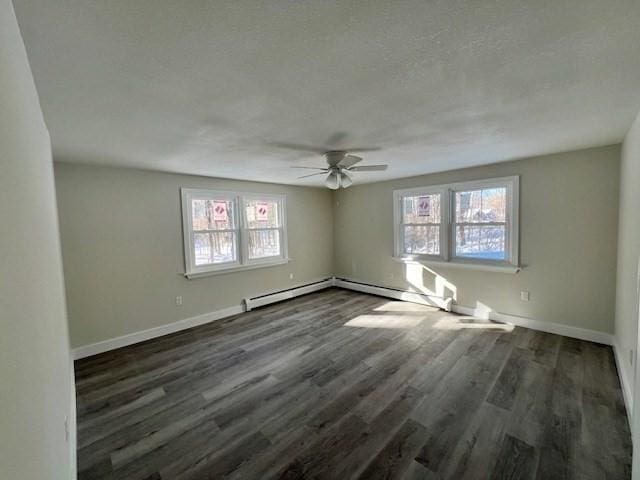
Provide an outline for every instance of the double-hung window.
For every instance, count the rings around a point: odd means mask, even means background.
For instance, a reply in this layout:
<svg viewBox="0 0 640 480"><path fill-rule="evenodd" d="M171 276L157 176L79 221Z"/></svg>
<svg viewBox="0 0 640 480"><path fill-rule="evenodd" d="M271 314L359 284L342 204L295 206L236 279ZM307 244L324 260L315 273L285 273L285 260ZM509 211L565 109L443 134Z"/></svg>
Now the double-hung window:
<svg viewBox="0 0 640 480"><path fill-rule="evenodd" d="M244 193L194 189L181 189L186 276L191 277L219 272L279 264L287 262L286 211L284 195Z"/></svg>
<svg viewBox="0 0 640 480"><path fill-rule="evenodd" d="M403 253L411 255L422 255L436 257L440 257L443 250L441 243L442 239L441 233L442 221L441 203L442 195L441 191L424 189L424 191L411 193L401 197L401 220L400 233Z"/></svg>
<svg viewBox="0 0 640 480"><path fill-rule="evenodd" d="M275 258L281 257L284 236L283 219L284 212L282 207L283 203L283 197L268 197L257 195L244 195L240 197L243 205L245 233L244 242L246 242L246 257L249 262L269 263Z"/></svg>
<svg viewBox="0 0 640 480"><path fill-rule="evenodd" d="M518 267L518 213L519 181L517 176L394 191L395 245L395 256L403 259L439 262L447 262L453 265L480 266L516 271Z"/></svg>

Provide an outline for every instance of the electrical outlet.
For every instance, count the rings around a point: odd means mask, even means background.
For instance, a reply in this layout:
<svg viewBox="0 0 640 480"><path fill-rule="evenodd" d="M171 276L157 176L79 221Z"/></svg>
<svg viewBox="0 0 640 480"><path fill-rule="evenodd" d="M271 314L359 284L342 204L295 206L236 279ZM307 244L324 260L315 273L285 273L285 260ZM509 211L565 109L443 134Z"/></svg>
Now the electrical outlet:
<svg viewBox="0 0 640 480"><path fill-rule="evenodd" d="M530 292L528 291L521 291L521 300L524 301L529 301L530 299Z"/></svg>
<svg viewBox="0 0 640 480"><path fill-rule="evenodd" d="M635 357L633 348L632 350L631 348L629 351L629 361L631 366L633 366L634 362L634 357Z"/></svg>
<svg viewBox="0 0 640 480"><path fill-rule="evenodd" d="M175 299L175 303L177 306L181 306L183 303L183 297L181 296L176 296Z"/></svg>
<svg viewBox="0 0 640 480"><path fill-rule="evenodd" d="M292 280L294 279L294 274L292 273L289 274L289 279Z"/></svg>
<svg viewBox="0 0 640 480"><path fill-rule="evenodd" d="M64 421L65 440L66 443L70 442L69 441L70 436L69 425L68 417L65 416Z"/></svg>

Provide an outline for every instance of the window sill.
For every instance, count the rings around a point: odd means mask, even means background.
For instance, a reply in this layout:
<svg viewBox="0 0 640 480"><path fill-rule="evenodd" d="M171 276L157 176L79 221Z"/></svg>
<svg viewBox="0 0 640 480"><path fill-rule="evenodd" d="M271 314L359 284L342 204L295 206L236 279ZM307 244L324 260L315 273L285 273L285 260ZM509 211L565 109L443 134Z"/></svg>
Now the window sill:
<svg viewBox="0 0 640 480"><path fill-rule="evenodd" d="M184 276L189 279L195 279L203 277L219 275L261 268L283 265L288 263L292 260L289 258L284 259L280 259L276 261L272 261L261 263L257 263L221 269L206 271L185 273Z"/></svg>
<svg viewBox="0 0 640 480"><path fill-rule="evenodd" d="M455 261L444 261L428 259L411 258L403 257L393 257L394 260L406 264L418 264L437 267L445 267L459 269L465 269L512 274L518 273L522 268L518 266L506 265L496 265L479 263L475 263Z"/></svg>

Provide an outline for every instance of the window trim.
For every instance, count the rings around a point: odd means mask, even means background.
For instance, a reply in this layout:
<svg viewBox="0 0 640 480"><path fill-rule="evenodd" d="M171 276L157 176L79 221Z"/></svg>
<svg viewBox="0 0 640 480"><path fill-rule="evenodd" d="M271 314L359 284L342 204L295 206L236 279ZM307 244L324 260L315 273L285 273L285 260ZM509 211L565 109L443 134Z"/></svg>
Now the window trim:
<svg viewBox="0 0 640 480"><path fill-rule="evenodd" d="M229 191L210 189L181 188L181 201L185 271L184 275L188 278L192 278L285 264L289 262L288 251L286 212L286 194L279 194ZM232 200L234 207L234 229L219 230L236 232L236 261L198 266L195 265L195 254L193 238L193 221L191 213L191 206L193 199L219 199ZM264 230L271 229L279 231L281 251L280 255L255 259L249 259L248 231L257 229L249 229L245 208L247 200L264 200L277 202L280 226L256 230Z"/></svg>
<svg viewBox="0 0 640 480"><path fill-rule="evenodd" d="M393 258L405 262L423 261L439 266L443 265L479 269L485 269L491 271L502 271L515 273L520 270L519 261L519 176L512 176L477 180L396 190L393 192L394 234ZM496 260L461 257L455 255L455 192L459 191L476 190L497 187L505 187L507 193L505 217L506 230L505 251L506 260ZM409 255L404 253L402 237L402 198L408 196L426 195L435 193L441 193L441 224L440 228L441 246L440 255L431 255L421 254Z"/></svg>

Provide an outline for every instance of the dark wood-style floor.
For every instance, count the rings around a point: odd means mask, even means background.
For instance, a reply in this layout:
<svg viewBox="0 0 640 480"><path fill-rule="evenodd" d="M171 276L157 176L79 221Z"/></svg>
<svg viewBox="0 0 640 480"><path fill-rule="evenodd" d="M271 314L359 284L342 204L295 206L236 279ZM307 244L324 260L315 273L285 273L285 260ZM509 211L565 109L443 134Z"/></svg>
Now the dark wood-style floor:
<svg viewBox="0 0 640 480"><path fill-rule="evenodd" d="M79 479L318 479L485 479L630 479L631 439L611 348L550 334L474 320L425 307L334 288L77 362L78 454Z"/></svg>

